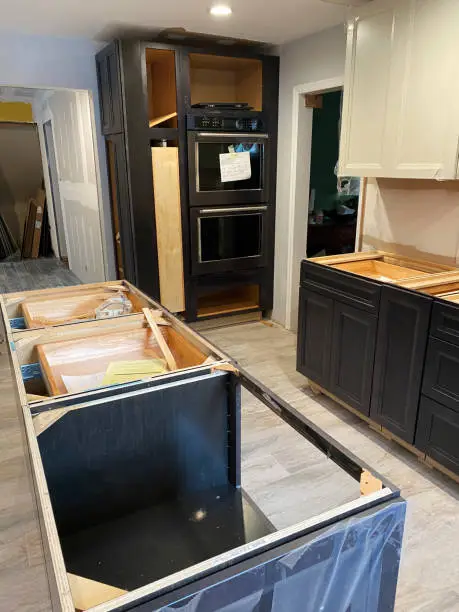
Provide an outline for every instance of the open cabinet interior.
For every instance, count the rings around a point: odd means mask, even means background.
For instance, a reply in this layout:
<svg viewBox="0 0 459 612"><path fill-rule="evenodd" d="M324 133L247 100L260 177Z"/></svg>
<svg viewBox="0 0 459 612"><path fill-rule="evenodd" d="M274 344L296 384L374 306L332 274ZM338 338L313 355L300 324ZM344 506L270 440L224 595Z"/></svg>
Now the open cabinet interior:
<svg viewBox="0 0 459 612"><path fill-rule="evenodd" d="M50 329L23 332L16 348L16 352L26 393L29 401L43 401L50 397L77 393L130 381L153 377L202 365L207 360L214 362L219 360L203 343L201 347L195 337L176 327L160 317L155 317L157 332L161 335L159 339L141 313L132 316L63 326ZM165 343L168 353L163 352Z"/></svg>
<svg viewBox="0 0 459 612"><path fill-rule="evenodd" d="M148 103L149 127L162 127L177 128L177 96L175 62L175 54L174 50L147 48L145 54L147 79Z"/></svg>
<svg viewBox="0 0 459 612"><path fill-rule="evenodd" d="M243 285L235 286L230 289L215 290L203 293L198 298L198 318L202 318L246 311L260 309L260 304L259 285L253 284L248 285Z"/></svg>
<svg viewBox="0 0 459 612"><path fill-rule="evenodd" d="M190 70L191 104L210 103L214 102L223 103L247 103L256 111L262 111L262 61L255 59L190 53Z"/></svg>
<svg viewBox="0 0 459 612"><path fill-rule="evenodd" d="M53 549L61 551L61 571L67 575L74 607L81 610L127 595L147 584L152 591L162 586L158 594L166 600L154 600L149 609L169 609L162 605L188 601L184 593L179 596L170 590L180 571L206 575L222 567L228 569L239 559L246 559L260 548L264 558L237 570L234 575L244 572L244 586L220 589L201 610L215 610L239 601L241 608L265 589L267 598L274 596L286 603L299 588L314 594L319 583L323 589L331 589L330 570L334 576L338 563L340 577L329 609L337 609L333 602L343 596L343 584L352 584L349 602L365 601L373 609L378 609L379 591L371 585L387 578L385 568L390 560L380 538L373 537L366 516L361 529L354 519L352 544L348 545L348 528L341 534L334 524L313 552L305 537L304 520L314 523L315 517L340 518L344 509L357 508L378 490L383 496L383 482L374 478L373 489L365 488L369 474L356 464L346 471L334 462L335 449L319 450L268 406L278 400L253 395L250 385L242 396L238 376L227 371L201 370L185 380L163 382L156 387L123 392L117 396L60 409L32 411L33 424L56 528ZM285 484L278 474L283 460L290 465L295 448L295 497L285 496ZM399 551L403 511L401 507L395 524L390 518L387 543L392 555ZM277 458L277 469L265 471L261 479L259 467L268 452ZM277 563L284 554L293 552L295 563L280 563L265 574L259 563ZM319 592L305 611L317 610L320 602L330 602L328 594ZM365 552L356 575L354 559L359 550ZM312 476L310 464L320 476L320 487ZM268 550L289 540L289 548ZM105 609L120 609L115 601ZM38 426L42 419L48 419L46 428ZM201 590L191 584L190 594ZM280 583L280 590L267 580ZM278 434L273 441L273 427Z"/></svg>

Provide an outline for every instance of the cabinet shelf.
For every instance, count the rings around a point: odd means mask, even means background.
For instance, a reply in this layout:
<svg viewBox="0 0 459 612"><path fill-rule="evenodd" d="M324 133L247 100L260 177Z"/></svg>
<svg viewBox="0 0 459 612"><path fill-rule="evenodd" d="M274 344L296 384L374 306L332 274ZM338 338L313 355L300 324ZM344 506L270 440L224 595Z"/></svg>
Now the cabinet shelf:
<svg viewBox="0 0 459 612"><path fill-rule="evenodd" d="M148 111L149 127L152 128L156 126L171 128L177 128L177 97L176 82L175 59L175 51L168 49L161 49L147 48L145 54L147 78L148 102Z"/></svg>
<svg viewBox="0 0 459 612"><path fill-rule="evenodd" d="M230 57L207 54L190 53L190 62L191 104L218 102L219 103L231 103L236 102L247 103L256 111L262 111L262 61L251 58Z"/></svg>

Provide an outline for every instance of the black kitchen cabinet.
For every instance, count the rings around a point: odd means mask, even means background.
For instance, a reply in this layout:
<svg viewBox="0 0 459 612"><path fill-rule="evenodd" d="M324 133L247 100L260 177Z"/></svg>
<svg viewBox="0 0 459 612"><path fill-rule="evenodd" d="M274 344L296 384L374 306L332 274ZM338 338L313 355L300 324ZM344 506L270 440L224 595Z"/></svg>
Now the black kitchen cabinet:
<svg viewBox="0 0 459 612"><path fill-rule="evenodd" d="M102 131L104 135L119 133L123 131L121 82L120 59L118 45L117 41L114 41L97 54L96 59L97 74L100 100Z"/></svg>
<svg viewBox="0 0 459 612"><path fill-rule="evenodd" d="M377 336L372 396L370 414L371 418L408 443L413 444L417 417L432 302L431 297L392 286L382 286Z"/></svg>
<svg viewBox="0 0 459 612"><path fill-rule="evenodd" d="M415 446L420 450L424 452L430 457L457 474L459 474L459 413L448 408L422 395L419 408L419 415L415 441Z"/></svg>
<svg viewBox="0 0 459 612"><path fill-rule="evenodd" d="M115 257L118 279L125 279L134 284L136 279L135 268L135 262L133 249L128 247L133 243L132 228L129 201L129 190L124 138L124 134L113 134L106 137L107 158L111 205L113 236L115 251Z"/></svg>
<svg viewBox="0 0 459 612"><path fill-rule="evenodd" d="M369 414L374 362L377 321L377 316L335 300L333 311L333 325L331 349L330 388L333 394L364 414Z"/></svg>
<svg viewBox="0 0 459 612"><path fill-rule="evenodd" d="M301 286L300 293L297 359L297 370L315 382L326 387L329 383L330 375L330 357L333 316L333 300L320 294Z"/></svg>
<svg viewBox="0 0 459 612"><path fill-rule="evenodd" d="M455 411L459 412L459 347L444 341L431 337L428 344L422 390L423 394Z"/></svg>

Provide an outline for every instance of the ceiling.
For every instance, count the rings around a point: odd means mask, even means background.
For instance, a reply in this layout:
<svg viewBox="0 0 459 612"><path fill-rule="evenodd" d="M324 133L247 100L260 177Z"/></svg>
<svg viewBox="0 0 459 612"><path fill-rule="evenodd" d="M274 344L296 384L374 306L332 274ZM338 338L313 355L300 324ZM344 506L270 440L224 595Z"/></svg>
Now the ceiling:
<svg viewBox="0 0 459 612"><path fill-rule="evenodd" d="M151 28L153 32L164 28L183 27L190 31L254 40L274 44L280 44L343 23L346 12L345 7L325 3L320 0L236 0L228 0L234 12L230 18L212 18L207 11L213 0L79 0L45 0L39 3L28 0L16 0L3 4L1 29L33 34L86 37L102 40L110 39L112 33L125 29L130 32L136 28Z"/></svg>

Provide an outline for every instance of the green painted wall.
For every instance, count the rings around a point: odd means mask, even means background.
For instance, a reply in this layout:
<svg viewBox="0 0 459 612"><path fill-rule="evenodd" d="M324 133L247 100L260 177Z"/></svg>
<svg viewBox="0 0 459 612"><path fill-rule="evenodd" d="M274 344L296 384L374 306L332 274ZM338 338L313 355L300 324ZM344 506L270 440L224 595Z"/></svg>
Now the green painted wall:
<svg viewBox="0 0 459 612"><path fill-rule="evenodd" d="M339 155L339 125L341 101L341 91L323 94L323 109L314 109L313 115L312 147L310 189L316 189L315 210L329 210L335 208L337 188L337 178L334 171Z"/></svg>

